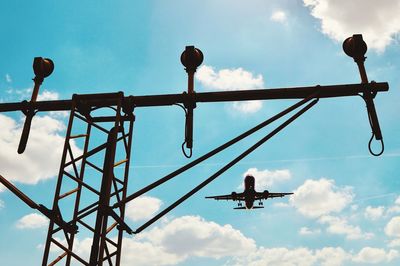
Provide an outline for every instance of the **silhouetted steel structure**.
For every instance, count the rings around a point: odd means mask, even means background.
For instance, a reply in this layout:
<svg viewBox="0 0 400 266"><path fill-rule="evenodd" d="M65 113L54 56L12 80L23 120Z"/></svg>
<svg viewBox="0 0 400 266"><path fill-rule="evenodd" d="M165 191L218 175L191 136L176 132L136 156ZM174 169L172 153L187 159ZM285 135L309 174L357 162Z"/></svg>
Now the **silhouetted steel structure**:
<svg viewBox="0 0 400 266"><path fill-rule="evenodd" d="M81 229L89 230L89 235L93 235L93 240L90 258L86 259L79 255L79 250L75 251L73 248L74 238L77 232L75 230L69 232L63 228L50 222L43 260L43 264L47 264L49 260L49 253L52 246L59 248L62 253L55 259L51 261L50 265L66 256L66 265L70 265L71 257L86 265L94 265L99 261L106 261L113 265L112 261L119 265L121 253L122 237L122 230L119 230L116 239L112 238L117 225L130 232L124 221L124 205L117 209L113 210L108 206L113 203L117 203L126 198L130 156L134 119L133 110L122 112L123 92L117 93L86 95L73 95L70 117L53 205L53 210L59 209L60 201L74 200L74 208L68 219L70 226L77 230L78 224ZM114 104L107 106L103 106L99 109L109 108L112 114L108 116L97 116L93 108L93 101L101 101L105 99L112 100ZM83 154L75 158L70 140L83 139ZM74 120L79 120L86 125L86 131L72 134ZM103 165L98 165L91 159L100 154L104 159ZM91 137L96 129L96 145L92 145ZM98 174L85 174L85 170L90 167ZM80 200L83 196L87 196L85 202L90 202L83 207ZM113 171L116 166L124 166L122 171ZM103 141L99 143L99 136L102 132L103 136ZM70 188L64 184L73 181ZM66 240L63 244L60 240L64 236ZM67 216L63 212L62 217ZM118 156L115 154L118 149Z"/></svg>
<svg viewBox="0 0 400 266"><path fill-rule="evenodd" d="M119 265L121 260L121 248L124 230L129 234L139 233L208 184L264 143L316 104L320 98L352 96L361 95L366 102L369 120L373 134L369 146L373 138L382 141L383 153L383 140L373 100L377 93L389 90L388 83L368 82L364 66L366 47L361 35L354 35L344 42L343 47L345 52L354 59L359 67L362 83L339 85L236 91L194 93L194 73L203 60L202 51L189 45L180 58L188 74L188 91L180 94L140 96L124 96L122 92L100 94L74 95L71 100L43 101L36 101L40 85L45 77L50 75L54 67L53 63L50 59L34 58L35 85L30 102L8 103L0 103L0 112L21 111L26 115L26 119L17 153L23 153L27 143L32 119L38 111L70 111L70 116L52 209L36 203L0 174L0 180L3 184L30 207L39 211L51 220L49 227L42 265L54 265L60 263L68 265L73 262L78 262L84 265ZM192 156L193 138L193 113L197 103L256 100L270 100L272 99L300 99L300 101L249 130L147 186L128 196L127 188L135 108L180 105L186 112L185 140L181 148L188 158ZM301 107L302 108L273 130L201 183L134 231L124 222L125 206L130 201L184 172L268 125ZM81 235L91 238L92 245L90 255L85 257L74 245L75 237L78 233L78 228ZM72 141L81 146L82 154L76 155ZM185 146L191 151L188 155L185 150ZM74 208L66 208L72 204ZM95 164L100 161L102 165Z"/></svg>

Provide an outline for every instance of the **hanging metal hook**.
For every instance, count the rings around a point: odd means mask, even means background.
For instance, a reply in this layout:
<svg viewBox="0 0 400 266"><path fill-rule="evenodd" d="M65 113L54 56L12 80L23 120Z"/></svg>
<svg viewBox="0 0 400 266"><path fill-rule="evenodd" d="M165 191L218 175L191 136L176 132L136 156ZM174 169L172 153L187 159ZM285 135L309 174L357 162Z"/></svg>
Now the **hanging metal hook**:
<svg viewBox="0 0 400 266"><path fill-rule="evenodd" d="M51 59L39 57L34 57L33 68L35 75L33 79L34 83L34 87L32 93L31 100L29 103L25 101L26 107L23 112L26 116L17 152L21 155L25 150L29 136L32 119L36 112L33 107L28 104L36 102L38 95L40 87L44 79L52 73L54 69L54 64Z"/></svg>
<svg viewBox="0 0 400 266"><path fill-rule="evenodd" d="M377 156L379 156L383 154L384 150L384 144L383 139L380 139L381 147L381 148L380 152L374 152L372 149L372 142L375 136L375 135L373 132L372 135L369 141L368 146L369 151L371 155L379 157Z"/></svg>
<svg viewBox="0 0 400 266"><path fill-rule="evenodd" d="M383 139L373 99L374 99L377 93L365 88L361 96L364 100L366 104L369 122L372 130L372 136L369 142L368 147L371 154L375 156L379 156L383 153L384 149ZM354 34L353 36L346 39L343 43L343 49L346 54L354 59L357 64L359 71L362 84L367 84L369 83L364 64L366 58L365 55L367 51L367 46L361 34ZM371 144L374 136L376 140L380 140L382 145L382 150L378 153L374 153L371 148ZM372 85L376 82L371 82Z"/></svg>
<svg viewBox="0 0 400 266"><path fill-rule="evenodd" d="M204 58L203 54L200 49L196 48L193 46L186 46L185 49L181 55L181 62L185 67L185 69L188 75L188 85L187 94L185 91L184 94L185 98L184 105L186 109L185 130L185 141L182 146L182 150L186 158L190 158L192 156L193 140L193 111L196 106L196 102L194 98L195 93L194 88L194 75L196 71L198 66L200 66ZM186 152L183 146L185 145L190 151L189 156Z"/></svg>
<svg viewBox="0 0 400 266"><path fill-rule="evenodd" d="M191 158L192 156L192 147L188 148L189 149L189 153L186 152L185 145L187 146L187 142L188 136L187 137L188 131L188 111L186 107L184 105L180 104L173 104L180 107L181 107L185 114L185 139L181 146L182 152L186 158ZM184 93L186 93L185 91Z"/></svg>

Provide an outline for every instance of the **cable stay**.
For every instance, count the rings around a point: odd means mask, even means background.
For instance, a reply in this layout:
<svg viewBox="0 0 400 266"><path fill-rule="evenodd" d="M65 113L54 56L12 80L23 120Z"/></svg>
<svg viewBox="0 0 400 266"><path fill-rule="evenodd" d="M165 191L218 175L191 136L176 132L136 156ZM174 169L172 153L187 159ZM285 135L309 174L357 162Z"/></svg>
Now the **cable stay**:
<svg viewBox="0 0 400 266"><path fill-rule="evenodd" d="M112 206L113 208L117 208L123 205L160 185L195 166L249 136L296 109L300 107L314 98L317 97L317 93L312 95L279 113L233 139L220 146L192 162L187 164L168 175L156 181L128 197L126 199ZM135 234L139 233L190 197L214 180L241 160L254 151L271 138L304 113L317 103L319 99L317 98L307 105L284 122L233 160L227 164L211 176L175 202L144 224L134 231Z"/></svg>

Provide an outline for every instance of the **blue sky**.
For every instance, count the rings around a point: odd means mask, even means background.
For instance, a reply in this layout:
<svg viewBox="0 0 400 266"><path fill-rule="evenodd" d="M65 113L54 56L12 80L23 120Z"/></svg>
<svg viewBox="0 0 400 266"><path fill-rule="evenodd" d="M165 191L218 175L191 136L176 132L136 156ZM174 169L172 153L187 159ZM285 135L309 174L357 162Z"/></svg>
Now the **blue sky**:
<svg viewBox="0 0 400 266"><path fill-rule="evenodd" d="M40 98L50 100L71 98L72 94L124 91L125 95L142 95L180 93L186 90L187 77L179 58L186 45L194 45L203 51L205 57L202 67L197 71L195 88L196 92L355 83L360 80L356 64L342 52L342 41L354 33L362 33L369 47L366 68L370 80L389 82L390 90L377 96L375 101L385 142L385 153L380 157L372 157L367 148L370 132L365 105L360 97L323 99L313 108L266 144L141 234L126 237L122 265L323 265L398 265L400 261L400 182L398 178L400 149L398 114L400 97L398 69L400 20L398 16L400 5L399 0L387 0L378 5L374 0L338 1L328 0L278 1L74 1L37 1L33 4L7 0L1 2L0 15L1 52L0 69L0 103L29 100L32 86L32 60L36 55L51 58L55 64L55 71L42 85ZM51 206L68 113L41 113L35 116L26 152L22 156L16 153L23 119L22 113L0 114L1 132L0 173L38 202ZM130 193L189 162L180 151L184 131L184 114L179 107L137 109L129 188ZM266 102L199 104L195 110L193 159L280 111L296 101L264 101ZM0 257L4 265L40 265L47 229L47 220L26 206L11 193L3 189L0 193ZM264 130L132 203L127 214L127 223L137 226L213 173L268 132ZM256 176L256 189L278 192L295 191L294 197L265 201L265 209L240 212L233 210L235 203L206 201L203 196L240 191L244 174L250 172ZM83 237L76 243L83 253L87 251L91 239Z"/></svg>

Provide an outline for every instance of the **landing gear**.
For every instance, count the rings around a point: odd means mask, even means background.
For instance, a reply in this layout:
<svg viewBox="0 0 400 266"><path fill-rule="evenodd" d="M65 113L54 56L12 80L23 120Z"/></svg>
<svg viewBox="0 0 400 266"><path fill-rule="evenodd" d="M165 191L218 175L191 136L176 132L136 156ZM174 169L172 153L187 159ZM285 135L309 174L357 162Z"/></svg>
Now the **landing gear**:
<svg viewBox="0 0 400 266"><path fill-rule="evenodd" d="M260 200L258 205L260 206L263 206L263 202L261 201Z"/></svg>
<svg viewBox="0 0 400 266"><path fill-rule="evenodd" d="M238 207L242 207L242 204L239 200L238 205Z"/></svg>

